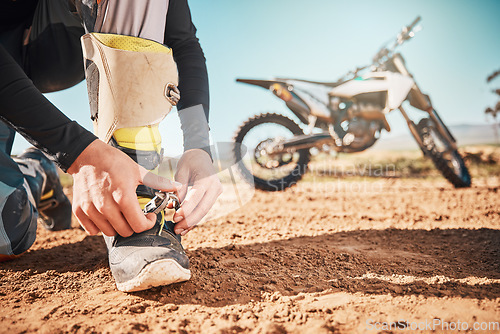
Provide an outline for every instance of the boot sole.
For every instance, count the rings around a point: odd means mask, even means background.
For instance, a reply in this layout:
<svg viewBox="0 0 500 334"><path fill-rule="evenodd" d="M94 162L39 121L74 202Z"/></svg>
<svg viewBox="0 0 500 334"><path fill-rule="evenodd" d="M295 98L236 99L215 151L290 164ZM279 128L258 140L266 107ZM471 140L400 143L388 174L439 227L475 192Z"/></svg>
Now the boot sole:
<svg viewBox="0 0 500 334"><path fill-rule="evenodd" d="M124 292L131 292L145 290L154 287L168 285L175 283L183 282L189 280L191 276L190 270L182 267L179 263L172 259L163 259L151 263L145 266L139 274L134 278L128 281L120 283L116 282L117 289Z"/></svg>

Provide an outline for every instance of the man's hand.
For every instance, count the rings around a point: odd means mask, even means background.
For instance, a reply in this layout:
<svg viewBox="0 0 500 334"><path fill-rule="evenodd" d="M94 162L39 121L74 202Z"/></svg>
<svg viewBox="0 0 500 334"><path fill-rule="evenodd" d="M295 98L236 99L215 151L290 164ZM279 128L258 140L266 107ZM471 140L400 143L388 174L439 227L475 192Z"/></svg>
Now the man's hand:
<svg viewBox="0 0 500 334"><path fill-rule="evenodd" d="M151 213L145 216L140 207L136 195L136 187L141 184L167 192L175 192L181 188L181 184L166 179L148 172L146 169L137 164L124 153L106 144L100 140L95 140L78 157L68 170L73 176L74 181L73 192L73 211L80 223L89 234L94 235L101 231L108 236L120 235L126 237L131 235L135 232L140 233L153 227L156 220L156 215Z"/></svg>
<svg viewBox="0 0 500 334"><path fill-rule="evenodd" d="M206 215L217 199L222 192L222 186L216 174L209 155L204 151L200 149L192 149L185 152L182 156L177 165L177 171L175 176L175 180L183 184L179 191L179 198L182 204L180 208L175 214L173 219L176 224L174 230L178 234L184 235L190 230ZM192 186L188 191L188 185Z"/></svg>

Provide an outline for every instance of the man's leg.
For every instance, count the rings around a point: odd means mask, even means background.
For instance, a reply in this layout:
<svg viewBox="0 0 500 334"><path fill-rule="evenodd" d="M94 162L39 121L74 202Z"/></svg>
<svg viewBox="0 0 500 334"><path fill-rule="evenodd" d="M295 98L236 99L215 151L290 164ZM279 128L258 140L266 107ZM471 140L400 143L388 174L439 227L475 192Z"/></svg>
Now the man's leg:
<svg viewBox="0 0 500 334"><path fill-rule="evenodd" d="M162 45L168 4L168 0L142 1L124 1L102 0L98 7L87 7L87 13L95 13L95 19L83 18L87 30L96 32L84 36L82 40L83 50L86 61L86 72L94 129L99 138L126 153L139 164L154 173L161 162L161 140L158 125L178 99L177 80L177 71L170 49ZM180 242L180 237L173 232L173 222L166 221L163 212L158 215L156 225L151 230L128 237L105 237L108 248L110 267L117 284L118 289L124 291L134 291L143 290L151 287L184 281L190 278L188 259ZM155 190L141 185L137 190L139 203L144 206L154 195Z"/></svg>
<svg viewBox="0 0 500 334"><path fill-rule="evenodd" d="M14 159L27 181L34 199L39 215L39 221L46 230L55 231L69 229L71 228L71 215L72 217L71 203L65 194L62 186L60 182L58 170L54 163L38 149L33 147L26 150Z"/></svg>
<svg viewBox="0 0 500 334"><path fill-rule="evenodd" d="M0 150L0 262L15 258L30 248L35 240L37 223L37 211L35 202L28 184L18 166L5 151ZM2 123L0 127L6 126Z"/></svg>
<svg viewBox="0 0 500 334"><path fill-rule="evenodd" d="M6 31L0 31L0 43L33 82L40 91L50 91L66 88L82 80L84 76L79 38L84 32L76 13L72 14L68 0L40 0L33 9L32 20L21 22L16 26ZM22 173L33 196L35 206L42 225L49 230L59 230L71 228L71 204L65 195L59 180L57 167L39 150L32 148L27 150L14 160L18 165L18 170ZM0 149L8 157L11 152L15 132L4 123L0 121ZM69 42L69 45L61 46L61 41ZM66 76L62 81L61 75Z"/></svg>
<svg viewBox="0 0 500 334"><path fill-rule="evenodd" d="M36 237L37 220L39 212L36 207L41 204L46 204L45 208L54 210L54 202L49 199L53 196L49 193L52 185L58 181L53 181L54 177L58 178L57 172L54 165L39 151L31 149L32 155L29 160L26 156L21 155L18 160L20 164L16 163L10 156L15 135L15 131L8 127L4 122L0 121L0 262L14 259L29 249L34 242ZM21 65L22 61L19 53L21 42L17 46L13 39L9 41L6 37L8 33L0 35L0 43L6 47ZM69 215L63 215L62 220L57 220L71 223L71 208L69 205ZM54 220L46 215L45 218L49 219L54 227ZM45 173L51 168L52 176ZM61 211L57 210L57 217L61 217Z"/></svg>
<svg viewBox="0 0 500 334"><path fill-rule="evenodd" d="M35 221L38 216L41 223L46 229L55 231L71 228L71 204L65 195L59 180L59 175L56 166L40 151L34 148L30 148L14 159L10 158L15 132L9 127L4 122L0 121L0 151L4 156L0 165L3 183L9 185L15 185L17 189L12 196L11 202L19 201L22 205L35 205ZM0 193L0 201L5 199L12 194L9 191ZM32 197L32 201L25 202L22 198L24 193ZM17 226L16 223L12 224L13 216L10 216L8 230L11 230L11 226ZM15 210L9 206L6 210ZM14 168L12 162L18 165ZM23 187L17 186L22 183ZM20 233L22 234L23 229L21 228Z"/></svg>
<svg viewBox="0 0 500 334"><path fill-rule="evenodd" d="M15 135L15 131L6 125L4 122L0 121L0 151L4 152L8 155L10 155L12 148L14 140Z"/></svg>
<svg viewBox="0 0 500 334"><path fill-rule="evenodd" d="M38 150L30 148L14 160L10 157L15 132L4 123L0 121L0 262L12 259L29 249L35 240L37 224L37 219L40 215L41 221L44 227L50 230L58 230L70 228L71 224L71 206L60 185L57 170L54 164ZM58 205L65 202L67 205Z"/></svg>

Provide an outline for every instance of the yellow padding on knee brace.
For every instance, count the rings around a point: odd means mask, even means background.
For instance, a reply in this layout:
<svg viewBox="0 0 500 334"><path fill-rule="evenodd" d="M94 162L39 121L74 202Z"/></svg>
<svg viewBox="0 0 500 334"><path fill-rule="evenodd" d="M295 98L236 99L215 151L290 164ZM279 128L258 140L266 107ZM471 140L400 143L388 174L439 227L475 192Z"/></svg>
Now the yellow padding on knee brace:
<svg viewBox="0 0 500 334"><path fill-rule="evenodd" d="M114 34L92 33L99 41L108 47L127 51L142 52L163 53L172 54L172 50L164 45L154 41L137 37L121 35Z"/></svg>
<svg viewBox="0 0 500 334"><path fill-rule="evenodd" d="M154 125L119 129L114 132L113 136L119 146L131 149L147 151L155 151L160 153L161 149L161 136L158 128L158 124Z"/></svg>

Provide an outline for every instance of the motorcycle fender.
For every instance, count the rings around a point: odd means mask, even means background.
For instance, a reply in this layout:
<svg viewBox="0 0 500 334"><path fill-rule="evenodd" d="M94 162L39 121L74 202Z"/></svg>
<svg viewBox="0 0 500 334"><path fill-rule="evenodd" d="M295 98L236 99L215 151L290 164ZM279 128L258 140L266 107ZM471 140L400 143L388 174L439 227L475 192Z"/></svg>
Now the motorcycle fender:
<svg viewBox="0 0 500 334"><path fill-rule="evenodd" d="M388 96L386 108L388 108L388 111L398 108L403 102L407 97L415 83L413 79L407 76L402 75L398 73L386 72L387 74L386 78L387 78L389 88L388 91Z"/></svg>
<svg viewBox="0 0 500 334"><path fill-rule="evenodd" d="M388 96L384 112L388 112L399 107L408 95L415 83L413 79L398 73L388 72L371 72L362 77L363 80L351 80L331 90L329 95L347 98L351 98L357 95L365 93L380 92L386 91Z"/></svg>
<svg viewBox="0 0 500 334"><path fill-rule="evenodd" d="M285 100L282 96L278 96L275 91L274 88L276 86L286 90L289 85L286 81L280 80L263 80L247 79L239 78L235 81L239 82L258 86L272 91L277 97L282 99L290 110L305 124L309 124L308 116L311 114L311 106L299 96L292 91L289 92L286 96L290 98L285 98Z"/></svg>

